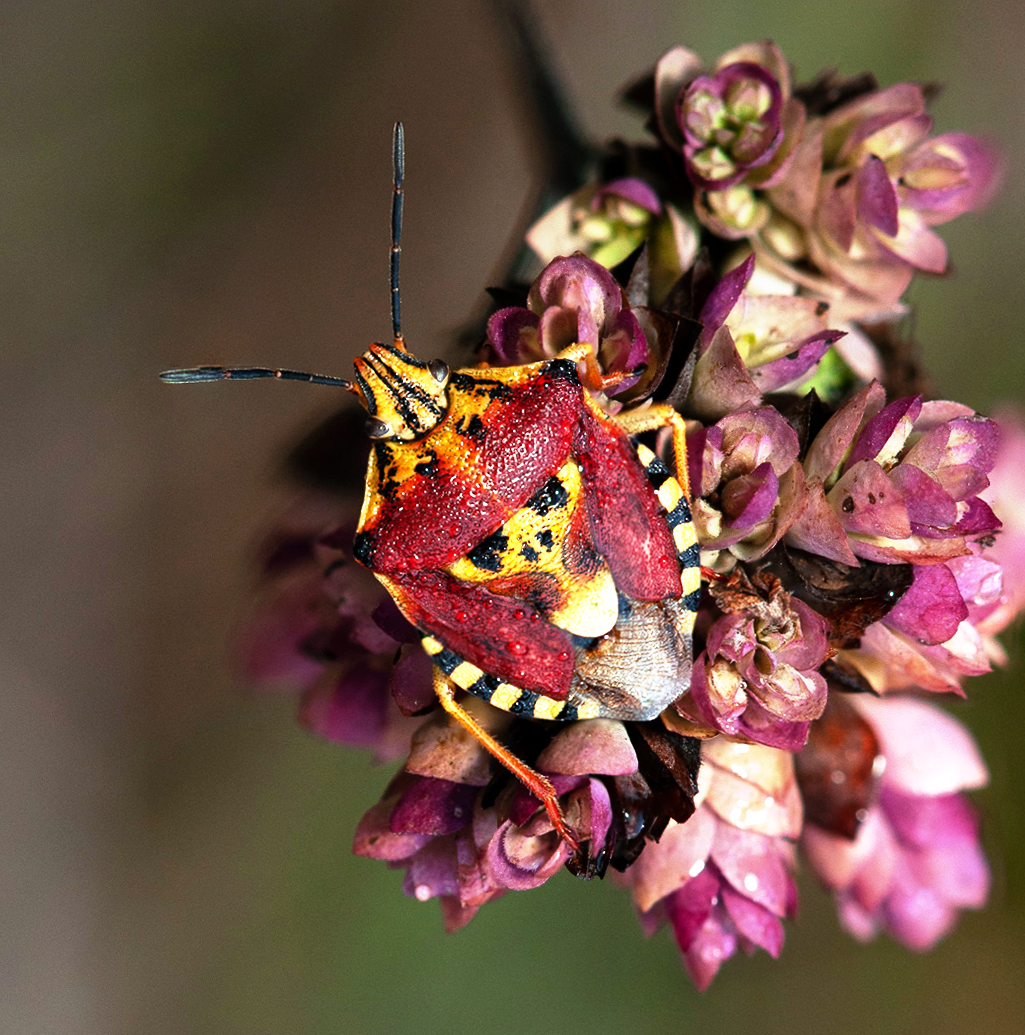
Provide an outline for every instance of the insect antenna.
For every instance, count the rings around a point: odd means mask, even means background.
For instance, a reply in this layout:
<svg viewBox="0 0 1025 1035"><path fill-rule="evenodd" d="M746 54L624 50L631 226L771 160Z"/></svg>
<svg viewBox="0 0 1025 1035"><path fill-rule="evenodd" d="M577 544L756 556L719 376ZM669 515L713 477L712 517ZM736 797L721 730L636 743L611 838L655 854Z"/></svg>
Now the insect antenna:
<svg viewBox="0 0 1025 1035"><path fill-rule="evenodd" d="M396 122L393 131L393 194L391 216L390 288L393 335L396 346L403 347L404 338L401 329L399 270L400 266L403 202L404 158L404 130L401 122Z"/></svg>
<svg viewBox="0 0 1025 1035"><path fill-rule="evenodd" d="M161 380L167 383L192 383L230 379L243 380L272 378L280 380L291 380L340 387L352 390L351 382L343 378L291 370L254 367L237 367L201 366L193 368L171 370L163 372L159 375Z"/></svg>

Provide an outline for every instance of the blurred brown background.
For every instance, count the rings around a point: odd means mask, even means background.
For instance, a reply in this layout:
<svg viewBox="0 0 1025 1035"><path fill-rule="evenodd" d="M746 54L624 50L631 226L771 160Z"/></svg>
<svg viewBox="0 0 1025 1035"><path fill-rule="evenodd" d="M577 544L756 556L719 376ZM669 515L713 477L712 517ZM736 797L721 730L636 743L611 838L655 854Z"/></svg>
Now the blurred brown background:
<svg viewBox="0 0 1025 1035"><path fill-rule="evenodd" d="M248 698L229 673L224 643L247 595L247 550L276 503L271 471L283 448L337 400L330 390L265 384L170 389L156 382L157 370L205 362L261 362L344 374L355 351L386 333L390 123L406 121L408 162L403 326L421 354L445 353L451 333L475 307L534 183L514 64L484 0L216 2L8 0L0 14L3 467L0 782L2 809L0 1030L16 1035L394 1032L696 1031L957 1033L1025 1031L1025 793L1021 676L1001 674L975 681L953 711L973 726L993 770L992 786L980 796L996 877L992 903L929 955L917 958L885 940L860 948L839 932L828 898L808 881L782 960L734 960L703 998L691 990L667 933L645 942L625 896L609 883L588 886L564 874L538 891L493 903L460 935L444 937L436 907L402 897L399 875L348 853L354 825L388 780L363 754L319 743L294 727L288 698ZM633 119L610 103L618 86L679 41L711 58L741 41L774 36L805 79L824 66L948 84L934 110L940 130L984 131L1002 143L1010 166L1003 195L988 211L945 228L957 276L917 285L918 332L944 392L983 409L1025 392L1019 341L1025 230L1025 82L1020 73L1025 10L1017 0L873 0L869 2L537 0L534 10L569 94L591 134L640 133Z"/></svg>

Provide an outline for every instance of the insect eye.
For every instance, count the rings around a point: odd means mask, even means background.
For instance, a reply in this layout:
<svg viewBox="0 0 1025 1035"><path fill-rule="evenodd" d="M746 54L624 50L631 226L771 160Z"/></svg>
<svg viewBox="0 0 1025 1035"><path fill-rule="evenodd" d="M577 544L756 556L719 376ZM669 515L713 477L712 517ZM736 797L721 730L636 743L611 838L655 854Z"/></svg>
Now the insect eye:
<svg viewBox="0 0 1025 1035"><path fill-rule="evenodd" d="M386 422L374 417L369 417L364 426L369 437L373 439L379 439L384 438L391 434L391 427Z"/></svg>
<svg viewBox="0 0 1025 1035"><path fill-rule="evenodd" d="M449 367L445 362L439 359L433 359L428 364L428 368L432 376L440 383L445 381L449 374Z"/></svg>

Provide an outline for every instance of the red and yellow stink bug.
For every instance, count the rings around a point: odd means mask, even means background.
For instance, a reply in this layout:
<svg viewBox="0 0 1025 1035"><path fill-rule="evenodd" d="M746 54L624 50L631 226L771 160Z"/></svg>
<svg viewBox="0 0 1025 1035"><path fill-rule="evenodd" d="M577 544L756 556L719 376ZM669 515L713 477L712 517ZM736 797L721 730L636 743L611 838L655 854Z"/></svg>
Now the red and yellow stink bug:
<svg viewBox="0 0 1025 1035"><path fill-rule="evenodd" d="M283 370L209 367L165 372L169 382L271 377L347 387L368 412L367 431L374 441L353 553L379 580L417 631L434 665L435 689L441 705L541 800L560 835L576 847L552 785L493 738L458 701L457 691L464 691L518 716L560 722L602 717L639 722L654 718L689 687L692 632L700 590L699 553L688 504L684 420L668 405L653 405L609 416L587 390L602 383L590 345L576 344L545 362L509 367L475 367L452 371L441 361L422 362L406 349L401 331L398 288L403 170L402 127L395 127L391 270L393 343L373 343L355 363L355 381ZM665 426L672 430L676 476L633 435Z"/></svg>

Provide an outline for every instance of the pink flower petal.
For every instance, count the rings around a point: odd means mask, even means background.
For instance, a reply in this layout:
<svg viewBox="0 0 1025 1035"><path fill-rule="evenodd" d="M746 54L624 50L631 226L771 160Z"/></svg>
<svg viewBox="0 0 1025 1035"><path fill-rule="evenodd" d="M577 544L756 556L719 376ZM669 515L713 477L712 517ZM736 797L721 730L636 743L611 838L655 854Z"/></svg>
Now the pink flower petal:
<svg viewBox="0 0 1025 1035"><path fill-rule="evenodd" d="M847 470L862 460L870 459L885 464L894 460L903 448L922 409L922 396L911 396L894 401L866 422L857 439L846 463Z"/></svg>
<svg viewBox="0 0 1025 1035"><path fill-rule="evenodd" d="M982 207L990 200L1001 179L1001 163L998 148L983 140L963 133L951 133L935 137L921 145L900 165L904 202L923 215L927 222L935 225L953 218L962 213Z"/></svg>
<svg viewBox="0 0 1025 1035"><path fill-rule="evenodd" d="M721 498L724 517L729 528L746 529L768 517L778 498L779 480L771 464L766 462L757 467L749 474L732 479L724 487Z"/></svg>
<svg viewBox="0 0 1025 1035"><path fill-rule="evenodd" d="M698 319L704 325L699 342L699 348L706 348L715 333L723 324L740 298L754 271L755 257L751 254L746 260L725 274L713 289L700 312Z"/></svg>
<svg viewBox="0 0 1025 1035"><path fill-rule="evenodd" d="M816 478L823 483L832 476L847 453L863 420L870 419L881 411L885 400L885 392L880 384L873 382L863 388L829 418L808 449L804 462L804 468L809 481Z"/></svg>
<svg viewBox="0 0 1025 1035"><path fill-rule="evenodd" d="M897 235L878 238L886 248L915 268L935 273L945 272L947 265L947 250L945 242L926 222L919 214L903 207L899 212Z"/></svg>
<svg viewBox="0 0 1025 1035"><path fill-rule="evenodd" d="M720 893L721 883L713 867L703 870L688 880L664 901L664 907L680 949L685 952L689 950L714 909Z"/></svg>
<svg viewBox="0 0 1025 1035"><path fill-rule="evenodd" d="M859 218L888 236L895 236L898 232L898 197L883 160L871 154L859 171L857 177L857 209Z"/></svg>
<svg viewBox="0 0 1025 1035"><path fill-rule="evenodd" d="M422 902L438 896L452 896L458 893L455 840L451 837L436 837L429 842L410 859L403 885L404 893Z"/></svg>
<svg viewBox="0 0 1025 1035"><path fill-rule="evenodd" d="M536 361L542 357L538 333L539 319L537 315L522 307L508 307L497 311L488 320L487 335L492 347L503 365L513 365Z"/></svg>
<svg viewBox="0 0 1025 1035"><path fill-rule="evenodd" d="M873 460L864 460L849 468L829 492L827 498L847 532L897 540L907 539L912 533L903 496L881 466Z"/></svg>
<svg viewBox="0 0 1025 1035"><path fill-rule="evenodd" d="M391 830L390 817L395 805L395 798L376 803L361 819L354 833L353 854L386 861L397 861L409 858L423 847L431 838L429 834L411 833L397 833Z"/></svg>
<svg viewBox="0 0 1025 1035"><path fill-rule="evenodd" d="M701 872L709 855L715 834L717 820L709 810L700 807L684 824L671 823L657 844L649 844L628 872L635 904L640 911L646 912L659 901L680 887L690 878Z"/></svg>
<svg viewBox="0 0 1025 1035"><path fill-rule="evenodd" d="M638 764L637 757L625 727L621 722L607 719L592 719L569 724L552 740L537 759L537 767L544 772L573 775L582 774L626 775L637 771Z"/></svg>
<svg viewBox="0 0 1025 1035"><path fill-rule="evenodd" d="M949 568L941 565L914 566L914 583L884 619L889 625L922 643L940 644L953 637L962 621L968 618L968 609L961 596L957 582Z"/></svg>
<svg viewBox="0 0 1025 1035"><path fill-rule="evenodd" d="M406 763L406 770L410 773L447 780L479 787L485 786L491 781L491 762L490 757L472 735L442 713L420 727L413 736L409 757Z"/></svg>
<svg viewBox="0 0 1025 1035"><path fill-rule="evenodd" d="M849 546L847 535L840 520L826 500L821 481L815 481L807 484L808 504L787 532L785 537L787 545L845 564L856 567L859 563Z"/></svg>
<svg viewBox="0 0 1025 1035"><path fill-rule="evenodd" d="M783 926L778 917L768 910L735 891L728 884L722 887L722 902L741 936L766 951L775 958L779 957L784 941L784 933Z"/></svg>
<svg viewBox="0 0 1025 1035"><path fill-rule="evenodd" d="M679 94L692 79L701 72L703 66L699 55L679 45L667 52L658 62L655 73L656 110L661 135L670 143L682 147L683 139L676 116L676 104Z"/></svg>
<svg viewBox="0 0 1025 1035"><path fill-rule="evenodd" d="M622 198L648 211L657 216L662 214L662 206L657 194L646 182L636 177L629 177L612 180L599 187L592 207L596 209L600 206L602 195L612 195Z"/></svg>
<svg viewBox="0 0 1025 1035"><path fill-rule="evenodd" d="M754 368L751 373L752 379L758 388L764 393L776 391L800 379L817 364L832 344L844 336L843 331L824 331L805 341L797 344L792 353Z"/></svg>
<svg viewBox="0 0 1025 1035"><path fill-rule="evenodd" d="M781 917L788 913L788 904L793 898L792 878L784 857L786 851L779 839L747 831L742 831L729 824L720 822L717 826L712 848L711 857L727 880L737 891Z"/></svg>
<svg viewBox="0 0 1025 1035"><path fill-rule="evenodd" d="M477 787L429 777L419 777L412 782L401 795L391 816L390 823L391 830L396 833L417 833L435 835L443 835L453 833L470 823Z"/></svg>
<svg viewBox="0 0 1025 1035"><path fill-rule="evenodd" d="M852 886L859 872L868 865L880 872L888 883L895 857L892 846L886 843L893 839L879 807L872 807L860 825L854 841L827 831L810 823L806 824L801 840L801 846L818 878L830 888L844 892Z"/></svg>
<svg viewBox="0 0 1025 1035"><path fill-rule="evenodd" d="M695 936L689 948L683 956L688 972L699 991L706 991L721 965L735 953L737 945L737 939L732 923L726 923L727 918L713 915L705 923Z"/></svg>
<svg viewBox="0 0 1025 1035"><path fill-rule="evenodd" d="M761 400L761 396L736 348L729 330L725 327L720 327L696 363L690 394L689 408L700 420L713 421L727 414L747 407Z"/></svg>
<svg viewBox="0 0 1025 1035"><path fill-rule="evenodd" d="M387 691L389 674L359 660L341 675L331 670L316 684L305 692L301 699L299 718L301 724L318 735L332 741L360 746L373 746L378 743L384 730L389 700Z"/></svg>
<svg viewBox="0 0 1025 1035"><path fill-rule="evenodd" d="M965 727L951 716L932 705L910 698L891 697L877 698L858 694L852 700L872 726L880 742L881 751L886 760L885 783L905 793L921 795L939 795L984 786L988 781L988 772L973 739Z"/></svg>
<svg viewBox="0 0 1025 1035"><path fill-rule="evenodd" d="M554 835L531 836L523 834L510 821L506 821L498 829L487 846L486 863L490 877L497 885L514 890L527 890L538 886L546 881L559 870L569 857L570 850L562 840Z"/></svg>

